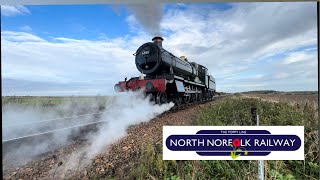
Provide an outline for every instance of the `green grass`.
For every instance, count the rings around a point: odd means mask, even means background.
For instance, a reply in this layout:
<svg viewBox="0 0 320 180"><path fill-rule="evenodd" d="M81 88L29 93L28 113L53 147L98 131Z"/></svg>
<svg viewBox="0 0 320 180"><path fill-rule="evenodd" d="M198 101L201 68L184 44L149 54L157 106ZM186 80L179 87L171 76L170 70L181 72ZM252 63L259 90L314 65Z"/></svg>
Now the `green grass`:
<svg viewBox="0 0 320 180"><path fill-rule="evenodd" d="M15 104L23 105L28 106L43 106L41 107L53 106L61 104L66 102L85 103L96 101L106 100L109 97L101 96L95 96L89 97L83 96L79 96L59 97L39 96L3 96L2 99L2 105Z"/></svg>
<svg viewBox="0 0 320 180"><path fill-rule="evenodd" d="M258 114L260 114L260 125L300 125L305 126L305 161L264 161L265 165L265 179L279 179L283 180L296 179L318 179L319 171L319 164L317 164L317 154L319 151L317 123L317 110L307 106L299 107L293 107L286 103L275 103L267 102L256 99L246 99L238 97L228 99L216 105L207 108L202 111L199 118L193 125L230 126L244 125L245 126L256 125L251 119L250 108L254 106L258 108ZM129 179L257 179L258 172L257 161L165 161L162 160L162 149L151 142L146 145L141 147L141 153L135 166L128 176Z"/></svg>
<svg viewBox="0 0 320 180"><path fill-rule="evenodd" d="M2 98L2 106L3 114L9 111L9 112L16 111L16 113L24 113L30 111L38 112L43 115L52 114L52 118L59 117L69 116L79 114L91 113L93 112L102 111L112 105L113 98L105 96L86 96L88 97L82 96L57 97L33 96L6 96Z"/></svg>
<svg viewBox="0 0 320 180"><path fill-rule="evenodd" d="M42 97L24 96L17 97L15 96L5 96L7 97L2 97L2 105L15 104L23 105L28 106L49 106L61 104L63 102L63 98L57 97Z"/></svg>

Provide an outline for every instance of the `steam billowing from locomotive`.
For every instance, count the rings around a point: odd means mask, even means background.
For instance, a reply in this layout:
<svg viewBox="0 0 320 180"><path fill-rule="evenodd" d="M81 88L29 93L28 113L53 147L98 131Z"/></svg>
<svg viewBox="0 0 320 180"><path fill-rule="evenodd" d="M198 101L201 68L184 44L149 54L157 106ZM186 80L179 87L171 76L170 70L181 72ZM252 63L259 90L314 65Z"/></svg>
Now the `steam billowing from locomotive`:
<svg viewBox="0 0 320 180"><path fill-rule="evenodd" d="M128 9L132 11L133 14L137 20L144 29L146 31L151 35L160 35L160 23L162 16L162 8L161 4L157 3L148 3L144 4L135 4L127 5Z"/></svg>
<svg viewBox="0 0 320 180"><path fill-rule="evenodd" d="M135 63L137 68L141 73L147 75L144 77L134 77L127 81L123 81L115 85L115 90L118 91L136 90L143 89L147 95L151 95L156 102L161 104L169 101L173 101L178 105L195 101L199 101L211 98L215 95L216 89L215 79L210 75L208 73L208 68L194 62L189 62L188 59L183 56L179 58L163 48L162 44L164 39L161 37L153 37L152 42L148 42L140 46L135 53Z"/></svg>

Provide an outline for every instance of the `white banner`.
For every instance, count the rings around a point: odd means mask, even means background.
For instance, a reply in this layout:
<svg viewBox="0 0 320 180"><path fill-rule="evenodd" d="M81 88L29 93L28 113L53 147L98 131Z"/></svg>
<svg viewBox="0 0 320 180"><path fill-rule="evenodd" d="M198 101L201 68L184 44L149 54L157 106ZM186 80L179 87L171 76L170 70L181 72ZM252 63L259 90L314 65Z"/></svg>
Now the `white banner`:
<svg viewBox="0 0 320 180"><path fill-rule="evenodd" d="M163 160L304 160L304 126L163 126Z"/></svg>

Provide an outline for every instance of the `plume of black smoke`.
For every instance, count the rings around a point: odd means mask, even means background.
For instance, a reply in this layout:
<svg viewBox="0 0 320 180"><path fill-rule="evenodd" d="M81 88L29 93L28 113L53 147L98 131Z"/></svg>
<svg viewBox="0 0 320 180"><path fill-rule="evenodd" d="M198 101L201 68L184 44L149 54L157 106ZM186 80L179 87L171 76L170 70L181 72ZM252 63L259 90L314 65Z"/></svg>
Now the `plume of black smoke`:
<svg viewBox="0 0 320 180"><path fill-rule="evenodd" d="M145 4L133 4L127 5L127 7L133 14L137 20L144 29L146 31L151 35L154 36L161 36L160 29L160 24L162 16L162 5L159 3L149 3Z"/></svg>

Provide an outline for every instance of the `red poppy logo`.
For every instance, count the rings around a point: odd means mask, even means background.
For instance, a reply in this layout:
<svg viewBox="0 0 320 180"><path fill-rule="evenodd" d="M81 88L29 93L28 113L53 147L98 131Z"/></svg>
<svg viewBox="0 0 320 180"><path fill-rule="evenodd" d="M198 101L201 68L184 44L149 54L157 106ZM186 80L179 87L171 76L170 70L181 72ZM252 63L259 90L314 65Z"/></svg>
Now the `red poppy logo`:
<svg viewBox="0 0 320 180"><path fill-rule="evenodd" d="M239 147L241 142L240 143L240 139L237 138L232 141L232 145L235 147Z"/></svg>
<svg viewBox="0 0 320 180"><path fill-rule="evenodd" d="M241 143L240 139L236 138L237 139L232 140L232 144L230 144L230 145L233 149L230 154L230 157L231 155L232 159L235 159L240 156L242 151L244 152L244 155L248 155L248 151L245 151L247 150L243 147L240 147ZM239 148L237 148L238 146L239 147Z"/></svg>

